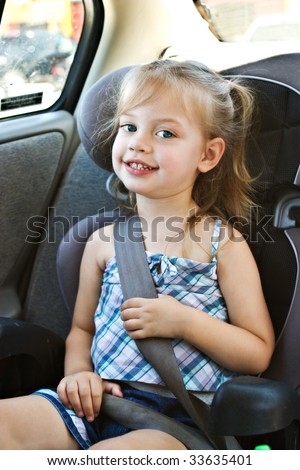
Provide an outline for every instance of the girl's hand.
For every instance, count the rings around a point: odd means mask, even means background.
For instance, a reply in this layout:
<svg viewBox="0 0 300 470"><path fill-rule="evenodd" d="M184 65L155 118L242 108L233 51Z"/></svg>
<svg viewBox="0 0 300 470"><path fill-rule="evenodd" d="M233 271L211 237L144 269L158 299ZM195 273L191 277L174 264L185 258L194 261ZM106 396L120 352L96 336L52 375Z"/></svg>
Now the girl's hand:
<svg viewBox="0 0 300 470"><path fill-rule="evenodd" d="M121 307L121 318L124 323L124 327L129 336L134 339L141 339L149 337L161 337L170 338L181 337L181 326L185 316L181 314L184 307L182 304L172 297L167 295L159 295L159 297L154 299L140 298L132 298L125 301Z"/></svg>
<svg viewBox="0 0 300 470"><path fill-rule="evenodd" d="M98 414L101 406L102 396L104 392L120 397L123 396L119 385L112 382L104 381L95 373L87 371L77 373L64 377L59 384L57 388L57 392L61 401L65 406L74 410L78 417L86 417L87 421L92 422Z"/></svg>

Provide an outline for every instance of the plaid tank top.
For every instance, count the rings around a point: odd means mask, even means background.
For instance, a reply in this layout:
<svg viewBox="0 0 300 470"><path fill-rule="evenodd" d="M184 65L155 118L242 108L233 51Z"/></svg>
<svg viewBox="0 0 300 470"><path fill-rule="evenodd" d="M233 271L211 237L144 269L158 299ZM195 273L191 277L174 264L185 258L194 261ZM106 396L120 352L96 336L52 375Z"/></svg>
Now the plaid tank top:
<svg viewBox="0 0 300 470"><path fill-rule="evenodd" d="M107 263L103 278L102 290L95 314L95 333L91 349L91 354L95 370L103 379L129 381L137 381L147 383L165 385L160 377L139 351L134 340L127 335L120 317L120 309L123 299L118 270L115 257L112 257ZM217 220L215 224L212 245L212 260L208 263L202 263L187 259L146 252L149 266L158 293L172 296L182 303L205 312L223 321L229 321L225 302L219 288L217 277L217 261L216 256L218 248L221 221ZM202 352L183 340L175 338L172 343L177 360L186 388L195 391L215 391L223 382L232 378L237 374L221 367Z"/></svg>

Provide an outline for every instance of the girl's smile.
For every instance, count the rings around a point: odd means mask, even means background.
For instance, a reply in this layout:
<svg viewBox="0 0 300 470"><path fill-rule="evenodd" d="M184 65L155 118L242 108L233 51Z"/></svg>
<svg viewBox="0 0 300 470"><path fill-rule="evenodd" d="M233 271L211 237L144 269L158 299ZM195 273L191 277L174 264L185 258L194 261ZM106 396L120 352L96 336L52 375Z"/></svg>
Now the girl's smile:
<svg viewBox="0 0 300 470"><path fill-rule="evenodd" d="M142 176L143 175L149 174L149 172L157 171L158 167L153 167L146 164L142 161L138 160L129 160L125 162L124 162L127 166L127 170L130 174Z"/></svg>

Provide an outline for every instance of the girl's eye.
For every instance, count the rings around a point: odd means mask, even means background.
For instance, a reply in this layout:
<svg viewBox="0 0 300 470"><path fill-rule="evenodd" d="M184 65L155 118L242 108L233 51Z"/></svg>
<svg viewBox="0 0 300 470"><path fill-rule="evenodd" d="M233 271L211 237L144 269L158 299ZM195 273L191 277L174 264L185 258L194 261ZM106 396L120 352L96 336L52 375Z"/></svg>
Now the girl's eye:
<svg viewBox="0 0 300 470"><path fill-rule="evenodd" d="M174 134L171 132L166 130L162 130L157 133L157 135L166 139L174 137Z"/></svg>
<svg viewBox="0 0 300 470"><path fill-rule="evenodd" d="M126 124L119 126L125 130L125 131L130 132L135 132L137 131L137 127L135 125L131 124Z"/></svg>

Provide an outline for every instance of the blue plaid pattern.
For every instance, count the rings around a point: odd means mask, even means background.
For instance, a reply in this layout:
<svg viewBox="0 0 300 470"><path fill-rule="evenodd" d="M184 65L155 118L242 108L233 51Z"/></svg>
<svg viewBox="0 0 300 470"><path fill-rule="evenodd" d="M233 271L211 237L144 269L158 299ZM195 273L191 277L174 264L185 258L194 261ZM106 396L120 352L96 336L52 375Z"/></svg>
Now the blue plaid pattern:
<svg viewBox="0 0 300 470"><path fill-rule="evenodd" d="M139 351L134 340L129 337L123 327L123 323L120 317L120 308L123 298L115 256L108 261L104 275L101 295L95 314L95 327L96 331L91 350L95 370L103 379L130 381L137 381L164 385L160 377ZM228 315L225 302L219 288L217 277L217 262L216 257L218 246L221 221L217 220L215 224L212 245L212 261L208 263L201 263L187 259L175 257L168 258L165 254L154 254L147 252L148 262L158 293L172 296L184 304L203 311L223 321L228 321ZM201 391L214 391L225 381L238 375L221 367L200 351L183 340L175 339L172 343L185 385L188 390Z"/></svg>

